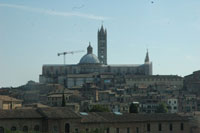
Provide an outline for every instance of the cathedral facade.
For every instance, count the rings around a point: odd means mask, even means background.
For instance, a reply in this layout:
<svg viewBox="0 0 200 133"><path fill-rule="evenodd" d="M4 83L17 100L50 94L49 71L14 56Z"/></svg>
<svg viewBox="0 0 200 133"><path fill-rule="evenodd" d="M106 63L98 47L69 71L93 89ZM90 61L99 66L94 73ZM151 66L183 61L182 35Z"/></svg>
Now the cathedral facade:
<svg viewBox="0 0 200 133"><path fill-rule="evenodd" d="M90 43L88 47L87 48L87 53L81 58L79 63L78 64L68 65L54 65L56 64L48 65L43 65L42 72L39 79L40 83L61 84L65 86L70 88L74 86L80 86L85 83L92 82L93 82L97 79L95 78L98 74L102 74L121 75L152 75L152 62L150 62L149 58L148 51L147 51L145 59L144 64L129 64L111 65L107 64L107 31L102 26L97 35L98 39L98 57L94 54L93 53L93 49ZM108 78L106 82L109 82Z"/></svg>

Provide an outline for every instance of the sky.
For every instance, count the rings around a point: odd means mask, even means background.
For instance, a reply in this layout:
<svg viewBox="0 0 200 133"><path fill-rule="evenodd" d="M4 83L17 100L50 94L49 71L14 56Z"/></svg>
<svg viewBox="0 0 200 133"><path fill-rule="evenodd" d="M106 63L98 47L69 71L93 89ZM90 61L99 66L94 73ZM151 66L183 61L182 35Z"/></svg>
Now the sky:
<svg viewBox="0 0 200 133"><path fill-rule="evenodd" d="M97 54L97 31L103 25L107 30L108 64L140 64L144 63L145 54L148 48L150 59L153 63L153 74L166 75L175 75L184 76L190 74L194 71L199 70L200 63L199 59L200 55L200 5L200 0L128 0L124 1L120 0L61 0L57 1L53 0L0 0L0 87L14 87L26 84L30 80L39 81L39 76L42 72L42 66L45 64L63 64L63 57L56 54L60 52L83 50L85 51L71 55L66 55L66 64L77 64L82 56L86 53L86 49L90 41L93 48L93 52Z"/></svg>

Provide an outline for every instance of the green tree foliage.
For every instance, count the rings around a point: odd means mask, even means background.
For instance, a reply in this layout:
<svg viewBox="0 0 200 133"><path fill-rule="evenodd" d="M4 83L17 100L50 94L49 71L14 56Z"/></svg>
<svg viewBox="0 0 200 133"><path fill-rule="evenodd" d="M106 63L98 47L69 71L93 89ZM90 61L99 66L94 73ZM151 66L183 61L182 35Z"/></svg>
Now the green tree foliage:
<svg viewBox="0 0 200 133"><path fill-rule="evenodd" d="M107 108L101 105L93 105L93 107L88 111L91 112L109 112L111 111Z"/></svg>
<svg viewBox="0 0 200 133"><path fill-rule="evenodd" d="M168 111L167 107L165 103L160 103L157 108L156 111L156 113L167 113Z"/></svg>
<svg viewBox="0 0 200 133"><path fill-rule="evenodd" d="M62 99L62 105L60 106L65 107L66 103L65 102L65 97L63 92Z"/></svg>
<svg viewBox="0 0 200 133"><path fill-rule="evenodd" d="M130 107L129 108L129 113L139 113L139 105L137 104L131 103Z"/></svg>

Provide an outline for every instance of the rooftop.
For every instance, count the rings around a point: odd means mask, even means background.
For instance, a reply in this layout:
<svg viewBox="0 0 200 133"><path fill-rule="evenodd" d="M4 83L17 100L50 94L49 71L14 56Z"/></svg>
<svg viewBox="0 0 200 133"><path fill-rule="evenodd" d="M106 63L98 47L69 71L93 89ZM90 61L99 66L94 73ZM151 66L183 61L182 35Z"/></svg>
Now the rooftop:
<svg viewBox="0 0 200 133"><path fill-rule="evenodd" d="M80 113L76 113L70 109L65 107L52 107L50 108L39 108L25 109L5 110L0 110L0 119L31 119L45 118L56 119L81 119L82 124L83 123L89 123L108 122L124 122L126 123L131 122L135 122L164 121L187 121L189 117L179 115L177 114L138 114L124 113L98 112L94 112L86 113L82 112Z"/></svg>
<svg viewBox="0 0 200 133"><path fill-rule="evenodd" d="M17 102L21 102L23 101L18 99L5 95L0 95L0 100L7 101L13 101Z"/></svg>

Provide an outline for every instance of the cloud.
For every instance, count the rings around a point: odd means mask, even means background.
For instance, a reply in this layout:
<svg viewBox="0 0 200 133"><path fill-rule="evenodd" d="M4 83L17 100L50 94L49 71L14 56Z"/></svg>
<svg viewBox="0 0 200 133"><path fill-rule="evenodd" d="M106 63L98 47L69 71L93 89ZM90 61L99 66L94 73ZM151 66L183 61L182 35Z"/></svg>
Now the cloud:
<svg viewBox="0 0 200 133"><path fill-rule="evenodd" d="M28 11L33 12L41 13L54 16L72 17L79 17L88 19L97 20L104 20L108 19L107 17L99 16L91 14L87 14L78 12L64 12L49 10L38 8L34 8L26 6L11 4L4 4L0 3L0 7L14 8L17 9L24 10Z"/></svg>

